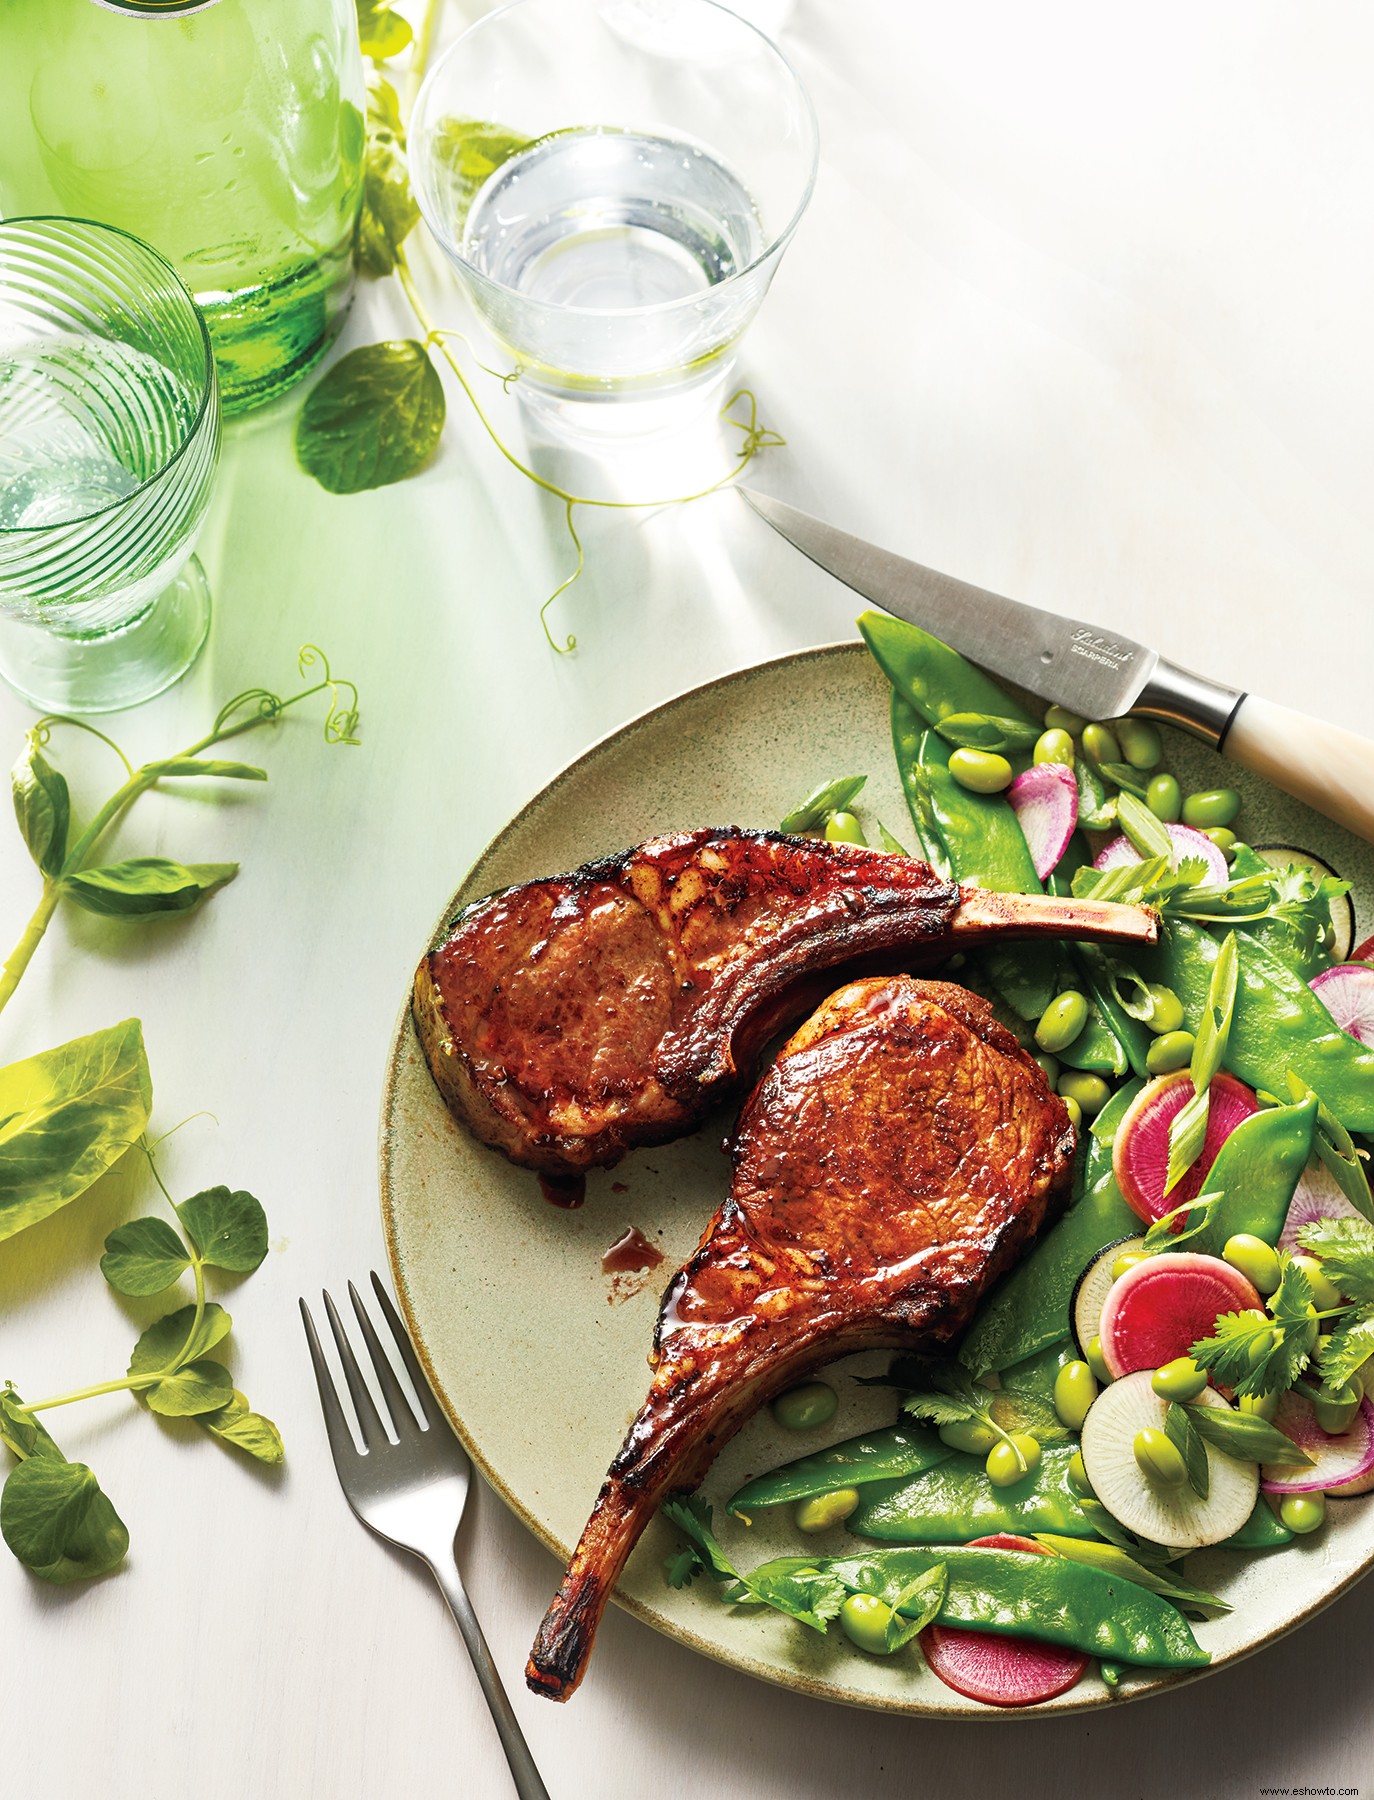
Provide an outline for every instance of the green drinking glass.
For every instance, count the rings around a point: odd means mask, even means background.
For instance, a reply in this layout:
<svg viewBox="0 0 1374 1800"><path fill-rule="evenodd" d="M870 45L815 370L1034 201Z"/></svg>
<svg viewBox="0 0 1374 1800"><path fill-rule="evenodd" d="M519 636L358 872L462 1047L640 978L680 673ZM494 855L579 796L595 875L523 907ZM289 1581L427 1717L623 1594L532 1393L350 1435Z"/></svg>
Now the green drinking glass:
<svg viewBox="0 0 1374 1800"><path fill-rule="evenodd" d="M191 553L209 501L221 433L214 363L204 321L183 282L155 251L123 231L79 219L33 218L0 222L0 676L44 712L101 713L140 703L172 685L193 663L209 632L210 602L206 576Z"/></svg>

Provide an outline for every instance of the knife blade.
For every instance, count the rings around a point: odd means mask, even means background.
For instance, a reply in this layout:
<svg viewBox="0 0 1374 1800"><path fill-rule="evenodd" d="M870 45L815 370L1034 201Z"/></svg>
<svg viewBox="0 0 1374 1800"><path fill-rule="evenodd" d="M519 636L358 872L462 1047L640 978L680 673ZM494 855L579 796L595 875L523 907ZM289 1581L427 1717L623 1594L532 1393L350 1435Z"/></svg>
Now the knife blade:
<svg viewBox="0 0 1374 1800"><path fill-rule="evenodd" d="M1192 672L1123 635L988 591L880 548L784 502L737 483L739 492L757 514L807 557L885 611L927 631L998 676L1088 719L1112 719L1134 712L1182 728L1368 840L1374 841L1374 742Z"/></svg>

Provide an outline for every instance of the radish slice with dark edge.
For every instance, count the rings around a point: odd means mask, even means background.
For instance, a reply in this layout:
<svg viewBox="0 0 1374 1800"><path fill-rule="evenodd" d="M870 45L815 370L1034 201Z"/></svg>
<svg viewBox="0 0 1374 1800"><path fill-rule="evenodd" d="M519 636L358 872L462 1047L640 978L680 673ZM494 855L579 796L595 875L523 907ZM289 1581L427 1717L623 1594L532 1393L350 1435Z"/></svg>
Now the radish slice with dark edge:
<svg viewBox="0 0 1374 1800"><path fill-rule="evenodd" d="M1321 1161L1314 1158L1305 1168L1294 1193L1277 1247L1296 1255L1303 1251L1298 1234L1307 1225L1326 1218L1345 1218L1362 1219L1363 1215L1345 1196L1335 1178Z"/></svg>
<svg viewBox="0 0 1374 1800"><path fill-rule="evenodd" d="M1362 1043L1374 1045L1374 968L1364 963L1345 963L1328 969L1310 980L1309 986L1316 993L1341 1029Z"/></svg>
<svg viewBox="0 0 1374 1800"><path fill-rule="evenodd" d="M1262 1486L1266 1492L1283 1495L1346 1490L1374 1474L1374 1408L1366 1398L1347 1431L1331 1437L1319 1426L1310 1398L1293 1388L1281 1395L1272 1423L1313 1459L1312 1465L1264 1465Z"/></svg>
<svg viewBox="0 0 1374 1800"><path fill-rule="evenodd" d="M1252 846L1256 853L1275 868L1298 867L1307 870L1318 878L1329 876L1340 879L1338 872L1313 852L1304 848L1282 844L1257 844ZM1335 938L1332 954L1336 963L1351 960L1356 925L1354 903L1349 893L1331 900L1330 909ZM1364 949L1374 949L1374 938ZM1361 953L1356 953L1356 960L1361 959Z"/></svg>
<svg viewBox="0 0 1374 1800"><path fill-rule="evenodd" d="M1081 1352L1085 1354L1090 1340L1100 1334L1102 1309L1108 1292L1113 1283L1112 1268L1118 1257L1128 1252L1143 1250L1143 1237L1127 1237L1107 1246L1088 1264L1073 1291L1070 1303L1070 1318L1075 1339Z"/></svg>
<svg viewBox="0 0 1374 1800"><path fill-rule="evenodd" d="M1054 1698L1076 1684L1088 1667L1089 1658L1078 1651L1027 1639L932 1623L920 1634L919 1641L929 1667L942 1682L965 1697L1004 1708L1027 1707ZM969 1547L1014 1551L1030 1554L1051 1554L1047 1548L1025 1537L1000 1533L973 1540Z"/></svg>
<svg viewBox="0 0 1374 1800"><path fill-rule="evenodd" d="M1374 936L1371 936L1356 948L1347 960L1368 963L1374 966Z"/></svg>
<svg viewBox="0 0 1374 1800"><path fill-rule="evenodd" d="M1030 851L1036 875L1043 880L1058 864L1077 825L1079 796L1074 772L1062 763L1033 764L1017 776L1004 795L1015 813Z"/></svg>
<svg viewBox="0 0 1374 1800"><path fill-rule="evenodd" d="M1208 867L1207 884L1223 885L1229 880L1229 869L1223 852L1200 831L1180 824L1167 824L1165 828L1173 843L1171 866L1177 868L1182 861L1190 859L1203 859ZM1143 860L1135 847L1125 835L1112 839L1100 852L1093 862L1094 870L1102 870Z"/></svg>
<svg viewBox="0 0 1374 1800"><path fill-rule="evenodd" d="M1153 1392L1151 1372L1141 1369L1104 1388L1090 1407L1081 1434L1081 1455L1095 1496L1121 1524L1141 1537L1171 1549L1192 1550L1220 1543L1242 1528L1253 1511L1259 1492L1259 1469L1252 1463L1239 1461L1206 1443L1209 1493L1204 1500L1186 1483L1170 1488L1147 1478L1135 1461L1134 1442L1143 1429L1163 1430L1168 1403ZM1226 1402L1213 1389L1206 1389L1192 1405L1226 1408Z"/></svg>
<svg viewBox="0 0 1374 1800"><path fill-rule="evenodd" d="M1185 1251L1152 1255L1111 1284L1103 1306L1099 1333L1103 1360L1115 1379L1139 1370L1154 1370L1189 1352L1193 1342L1213 1335L1218 1314L1262 1307L1260 1294L1240 1272L1219 1258Z"/></svg>
<svg viewBox="0 0 1374 1800"><path fill-rule="evenodd" d="M1197 1197L1204 1189L1207 1175L1224 1141L1242 1121L1260 1109L1253 1091L1223 1070L1211 1082L1208 1120L1202 1153L1166 1197L1170 1125L1194 1093L1193 1082L1186 1070L1152 1080L1136 1097L1122 1119L1113 1146L1113 1171L1126 1203L1149 1224L1167 1212Z"/></svg>

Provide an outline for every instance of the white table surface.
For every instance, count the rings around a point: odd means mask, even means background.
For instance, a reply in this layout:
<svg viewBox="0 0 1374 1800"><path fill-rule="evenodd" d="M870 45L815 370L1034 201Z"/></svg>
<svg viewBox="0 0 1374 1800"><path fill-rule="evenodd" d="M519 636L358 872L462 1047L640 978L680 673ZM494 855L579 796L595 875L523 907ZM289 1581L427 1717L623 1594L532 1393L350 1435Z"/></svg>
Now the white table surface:
<svg viewBox="0 0 1374 1800"><path fill-rule="evenodd" d="M177 1191L221 1181L253 1188L269 1208L272 1253L232 1297L238 1382L285 1430L288 1464L271 1474L116 1397L52 1417L68 1454L91 1461L131 1527L128 1567L95 1586L52 1590L0 1555L10 1791L56 1799L505 1796L505 1765L460 1645L429 1576L354 1524L329 1463L294 1301L382 1264L375 1169L379 1085L391 1025L436 912L483 842L556 769L613 726L676 691L757 659L850 633L854 602L725 495L690 508L583 517L590 570L557 614L580 638L576 656L556 658L541 639L536 609L566 565L560 517L501 462L456 394L440 457L416 480L360 498L330 498L293 468L294 403L230 433L205 553L218 605L213 641L191 678L115 726L139 758L189 742L227 694L252 683L291 686L294 646L312 638L363 688L363 747L331 750L306 717L240 745L273 772L269 788L144 799L119 842L132 850L243 862L241 878L195 918L134 930L61 915L0 1027L0 1055L20 1056L136 1012L145 1021L160 1129L207 1108L164 1152ZM743 354L766 419L790 440L758 465L759 482L966 578L1146 636L1172 657L1361 730L1371 728L1374 238L1367 225L1374 174L1374 15L1355 3L1303 8L1260 0L1135 5L800 0L784 37L816 99L825 147L816 198ZM1363 1585L1284 1644L1179 1694L1072 1722L915 1723L828 1708L727 1673L611 1610L586 1685L565 1709L529 1697L519 1672L558 1570L489 1492L478 1491L462 1536L461 1563L556 1800L626 1797L954 1795L1252 1796L1275 1783L1357 1792L1374 1767L1370 1701L1374 1584ZM120 1373L137 1323L95 1269L103 1234L148 1200L120 1176L0 1249L1 1372L29 1395ZM0 827L0 940L17 937L37 889L15 833ZM344 343L407 331L404 306L389 283L359 297ZM101 751L62 743L89 796L112 777ZM32 714L0 692L0 743L15 751ZM431 272L429 287L446 320L463 322L457 294Z"/></svg>

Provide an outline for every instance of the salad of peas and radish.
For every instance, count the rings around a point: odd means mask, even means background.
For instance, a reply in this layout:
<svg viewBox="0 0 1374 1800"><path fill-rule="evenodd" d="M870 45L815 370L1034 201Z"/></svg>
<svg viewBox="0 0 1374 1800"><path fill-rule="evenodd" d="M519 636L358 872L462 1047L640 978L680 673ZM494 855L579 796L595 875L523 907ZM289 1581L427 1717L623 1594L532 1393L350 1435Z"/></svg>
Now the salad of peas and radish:
<svg viewBox="0 0 1374 1800"><path fill-rule="evenodd" d="M900 837L874 820L881 848L919 856L949 878L997 889L1146 904L1161 915L1158 946L1128 958L1095 945L1036 941L961 955L955 978L984 996L1039 1065L1081 1134L1070 1206L983 1303L954 1355L896 1356L886 1374L863 1379L894 1391L895 1423L802 1455L744 1484L726 1510L746 1522L764 1508L790 1508L799 1551L744 1572L729 1560L700 1497L671 1500L663 1510L687 1541L666 1571L676 1586L707 1570L726 1604L771 1607L822 1633L834 1622L859 1651L887 1657L916 1641L929 1668L959 1694L1000 1706L1033 1705L1067 1691L1093 1664L1111 1689L1132 1669L1191 1669L1211 1660L1192 1624L1230 1609L1188 1579L1180 1561L1196 1549L1270 1553L1323 1528L1327 1499L1373 1491L1374 1213L1361 1137L1374 1134L1374 937L1357 948L1349 885L1309 851L1241 842L1242 798L1229 788L1184 793L1151 723L1033 712L942 642L885 614L865 614L859 628L890 685L891 738L910 818ZM857 807L865 776L828 781L781 821L783 829L866 843ZM840 1404L832 1383L812 1379L772 1402L775 1421L798 1434L823 1433Z"/></svg>

